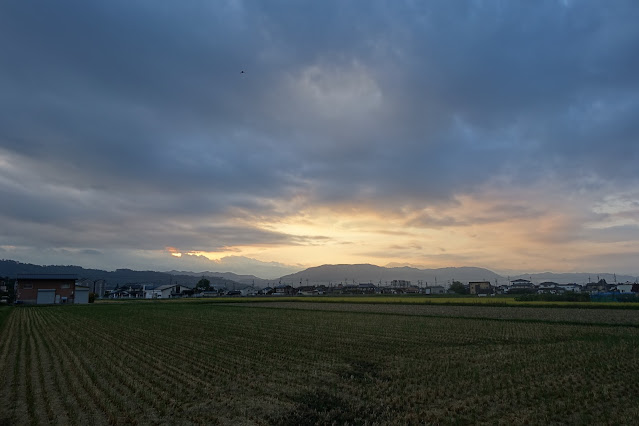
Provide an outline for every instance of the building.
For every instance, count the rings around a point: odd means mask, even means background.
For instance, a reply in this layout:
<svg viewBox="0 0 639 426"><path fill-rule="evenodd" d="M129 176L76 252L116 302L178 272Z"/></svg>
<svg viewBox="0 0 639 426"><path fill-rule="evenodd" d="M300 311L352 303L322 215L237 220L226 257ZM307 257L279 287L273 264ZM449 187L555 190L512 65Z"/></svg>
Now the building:
<svg viewBox="0 0 639 426"><path fill-rule="evenodd" d="M153 288L144 288L144 298L149 299L166 299L179 296L180 290L179 286L175 285L163 285Z"/></svg>
<svg viewBox="0 0 639 426"><path fill-rule="evenodd" d="M611 292L613 285L607 284L605 280L602 279L595 283L589 282L583 287L583 291L592 294Z"/></svg>
<svg viewBox="0 0 639 426"><path fill-rule="evenodd" d="M28 304L57 304L88 303L88 299L89 287L76 286L77 276L72 274L18 274L16 284L16 302Z"/></svg>
<svg viewBox="0 0 639 426"><path fill-rule="evenodd" d="M426 286L424 290L424 294L429 294L433 295L440 294L444 294L446 289L442 286L437 285L435 286Z"/></svg>
<svg viewBox="0 0 639 426"><path fill-rule="evenodd" d="M279 285L275 287L274 292L273 294L277 296L291 296L296 294L297 292L295 288L294 288L290 285Z"/></svg>
<svg viewBox="0 0 639 426"><path fill-rule="evenodd" d="M534 285L531 281L523 279L510 280L510 286L508 289L508 293L534 293L535 289Z"/></svg>
<svg viewBox="0 0 639 426"><path fill-rule="evenodd" d="M493 294L491 282L487 281L479 281L477 282L469 282L469 293L473 295L488 294Z"/></svg>
<svg viewBox="0 0 639 426"><path fill-rule="evenodd" d="M632 289L634 284L630 283L625 283L627 284L618 284L616 287L617 292L624 294L632 293Z"/></svg>
<svg viewBox="0 0 639 426"><path fill-rule="evenodd" d="M537 288L537 293L542 294L558 294L562 292L562 289L560 288L558 283L552 282L546 281L548 282L543 282L538 285Z"/></svg>
<svg viewBox="0 0 639 426"><path fill-rule="evenodd" d="M377 292L377 288L374 284L369 282L370 283L360 283L358 286L359 291L363 294L373 294Z"/></svg>
<svg viewBox="0 0 639 426"><path fill-rule="evenodd" d="M557 288L558 288L560 293L571 292L579 293L582 292L582 286L578 284L574 283L570 283L572 284L558 284Z"/></svg>

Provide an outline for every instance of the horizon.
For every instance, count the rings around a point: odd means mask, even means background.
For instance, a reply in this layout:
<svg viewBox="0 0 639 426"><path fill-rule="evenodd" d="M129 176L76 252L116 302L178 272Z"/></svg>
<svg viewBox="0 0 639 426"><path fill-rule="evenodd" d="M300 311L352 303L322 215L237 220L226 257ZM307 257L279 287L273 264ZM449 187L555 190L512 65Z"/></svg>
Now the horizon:
<svg viewBox="0 0 639 426"><path fill-rule="evenodd" d="M639 59L639 3L630 1L454 2L366 1L280 4L245 1L171 3L110 1L0 2L0 41L5 61L0 74L0 195L0 256L27 263L74 264L100 269L224 270L258 276L281 276L319 264L405 264L422 269L476 265L500 273L592 270L634 276L639 255Z"/></svg>

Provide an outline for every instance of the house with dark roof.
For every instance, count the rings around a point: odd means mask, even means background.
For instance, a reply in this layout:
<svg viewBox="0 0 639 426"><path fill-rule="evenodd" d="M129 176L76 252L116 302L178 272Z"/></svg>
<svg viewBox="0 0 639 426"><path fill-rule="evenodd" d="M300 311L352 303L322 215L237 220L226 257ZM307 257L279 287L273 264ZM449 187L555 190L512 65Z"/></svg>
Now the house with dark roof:
<svg viewBox="0 0 639 426"><path fill-rule="evenodd" d="M364 294L373 294L377 292L377 288L374 284L369 282L370 283L360 283L358 286L359 291Z"/></svg>
<svg viewBox="0 0 639 426"><path fill-rule="evenodd" d="M558 294L563 291L560 288L558 283L547 281L549 282L543 282L537 285L537 293L542 294Z"/></svg>
<svg viewBox="0 0 639 426"><path fill-rule="evenodd" d="M531 281L523 279L517 279L515 280L511 280L508 289L508 293L533 293L536 291L534 285Z"/></svg>

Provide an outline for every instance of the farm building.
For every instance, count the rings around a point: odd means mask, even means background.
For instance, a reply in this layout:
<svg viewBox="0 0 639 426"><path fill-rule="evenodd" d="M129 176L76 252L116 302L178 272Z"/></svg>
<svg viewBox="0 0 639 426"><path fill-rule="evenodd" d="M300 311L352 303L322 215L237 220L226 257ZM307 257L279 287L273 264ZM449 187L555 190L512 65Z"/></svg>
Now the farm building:
<svg viewBox="0 0 639 426"><path fill-rule="evenodd" d="M69 274L18 274L16 288L16 300L18 303L39 304L88 303L88 299L89 287L76 286L77 275Z"/></svg>

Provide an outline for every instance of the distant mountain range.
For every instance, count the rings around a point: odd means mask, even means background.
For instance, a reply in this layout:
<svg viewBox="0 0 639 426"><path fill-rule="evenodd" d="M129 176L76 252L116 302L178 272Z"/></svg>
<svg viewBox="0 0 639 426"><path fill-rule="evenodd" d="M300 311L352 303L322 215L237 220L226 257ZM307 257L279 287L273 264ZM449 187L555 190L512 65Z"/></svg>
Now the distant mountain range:
<svg viewBox="0 0 639 426"><path fill-rule="evenodd" d="M44 266L22 263L11 260L0 260L0 276L14 277L21 273L42 274L46 273L75 274L78 278L91 280L104 279L109 287L120 285L139 283L144 284L179 284L192 287L203 277L210 279L213 284L239 289L249 286L263 287L280 283L296 286L307 284L311 285L349 283L371 283L384 285L394 280L405 280L417 285L442 285L447 286L454 280L464 283L471 281L489 281L493 284L505 284L510 280L522 278L536 283L551 281L562 284L569 283L583 284L604 279L610 283L635 282L637 278L633 276L604 273L557 273L547 272L543 273L514 275L505 277L487 269L475 267L452 267L433 269L421 269L413 267L384 267L368 264L345 264L317 266L273 280L267 280L251 275L242 275L229 272L213 272L209 271L199 272L177 271L160 272L154 271L136 271L128 269L118 269L114 272L95 269L87 269L77 266Z"/></svg>
<svg viewBox="0 0 639 426"><path fill-rule="evenodd" d="M232 288L241 289L252 283L248 278L241 281L239 275L229 273L219 274L214 272L197 274L193 273L177 272L137 271L126 269L118 269L114 271L107 271L96 269L86 269L78 266L66 265L53 265L45 266L22 263L11 260L0 260L0 277L15 277L19 274L72 274L77 275L79 279L96 280L102 279L106 281L108 288L129 284L150 284L155 285L178 284L193 288L202 277L209 278L212 284Z"/></svg>
<svg viewBox="0 0 639 426"><path fill-rule="evenodd" d="M264 287L277 281L260 278L253 275L243 275L230 272L217 272L205 271L201 272L177 271L173 270L166 273L178 276L190 276L197 277L198 281L202 277L219 277L245 285L254 285L257 287Z"/></svg>
<svg viewBox="0 0 639 426"><path fill-rule="evenodd" d="M381 282L383 285L394 280L408 280L414 284L447 286L454 280L464 283L471 281L489 281L493 284L507 284L509 280L520 279L526 279L536 283L550 281L562 284L573 283L583 284L604 279L610 283L634 282L636 277L625 275L618 275L607 273L553 273L549 272L532 274L524 274L509 276L503 276L485 268L473 267L452 267L432 269L422 269L411 267L384 267L368 264L352 265L345 264L341 265L326 265L310 268L281 278L281 282L292 285L321 284L358 283L371 282L377 285Z"/></svg>
<svg viewBox="0 0 639 426"><path fill-rule="evenodd" d="M497 280L505 284L505 278L487 269L472 267L454 267L434 269L421 269L410 267L394 267L390 268L367 264L350 265L343 264L341 265L326 265L309 268L300 272L282 277L280 282L295 285L306 285L307 279L309 284L328 284L372 282L377 285L389 283L394 280L405 280L410 281L414 284L431 285L447 285L454 280L463 282L487 280L493 283Z"/></svg>

